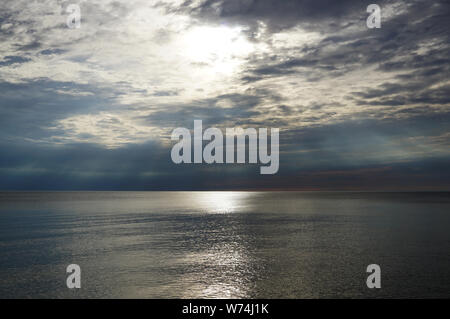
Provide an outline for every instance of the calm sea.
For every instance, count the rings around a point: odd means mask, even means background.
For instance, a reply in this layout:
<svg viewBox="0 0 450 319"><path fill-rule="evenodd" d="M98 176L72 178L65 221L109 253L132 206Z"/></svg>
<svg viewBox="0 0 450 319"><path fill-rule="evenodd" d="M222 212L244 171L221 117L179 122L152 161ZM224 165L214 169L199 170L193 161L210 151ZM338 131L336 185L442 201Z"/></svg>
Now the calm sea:
<svg viewBox="0 0 450 319"><path fill-rule="evenodd" d="M450 193L263 192L47 192L13 193L0 193L0 298L7 298L302 298L450 297ZM66 267L70 264L80 264L82 289L69 290L66 286ZM370 264L381 265L381 289L368 289L366 285L366 267Z"/></svg>

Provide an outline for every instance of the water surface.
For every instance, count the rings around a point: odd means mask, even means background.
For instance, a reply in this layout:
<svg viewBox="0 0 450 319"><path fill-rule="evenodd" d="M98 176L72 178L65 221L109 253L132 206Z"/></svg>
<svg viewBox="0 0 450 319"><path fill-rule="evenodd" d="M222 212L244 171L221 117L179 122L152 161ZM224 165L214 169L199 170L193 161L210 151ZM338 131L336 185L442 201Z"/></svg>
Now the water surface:
<svg viewBox="0 0 450 319"><path fill-rule="evenodd" d="M450 297L450 193L260 192L40 192L20 193L0 192L0 298L285 298L389 298ZM70 290L66 287L66 266L73 263L79 264L82 270L82 289ZM382 267L382 289L369 290L366 285L366 266L375 263Z"/></svg>

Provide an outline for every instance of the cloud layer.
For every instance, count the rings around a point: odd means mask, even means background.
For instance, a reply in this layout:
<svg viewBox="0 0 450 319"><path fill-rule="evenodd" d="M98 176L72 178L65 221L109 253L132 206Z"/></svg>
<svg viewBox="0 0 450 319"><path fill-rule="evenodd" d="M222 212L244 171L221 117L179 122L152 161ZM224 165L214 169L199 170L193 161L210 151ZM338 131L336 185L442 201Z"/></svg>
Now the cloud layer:
<svg viewBox="0 0 450 319"><path fill-rule="evenodd" d="M368 1L277 1L273 0L121 1L99 0L91 1L16 0L0 2L0 189L253 189L268 188L336 189L450 189L450 177L438 171L449 161L450 25L450 6L447 1L378 1L382 11L382 28L368 30L366 23ZM170 132L177 127L191 128L195 119L203 120L204 125L220 127L279 127L281 134L280 174L271 178L258 176L258 168L251 166L174 166L170 160ZM81 9L81 29L69 29L66 24L68 4L77 3Z"/></svg>

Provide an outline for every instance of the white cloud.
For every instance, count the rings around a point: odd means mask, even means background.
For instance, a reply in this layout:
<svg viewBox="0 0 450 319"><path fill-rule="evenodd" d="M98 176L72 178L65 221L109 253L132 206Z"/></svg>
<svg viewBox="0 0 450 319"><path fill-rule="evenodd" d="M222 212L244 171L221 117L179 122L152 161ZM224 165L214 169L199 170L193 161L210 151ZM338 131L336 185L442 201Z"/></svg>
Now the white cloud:
<svg viewBox="0 0 450 319"><path fill-rule="evenodd" d="M235 24L228 25L202 21L185 13L166 10L155 2L140 0L119 2L111 0L80 1L82 20L81 29L68 29L65 24L67 14L64 10L68 3L54 0L37 1L15 0L1 2L0 11L11 13L12 19L1 24L0 29L7 34L0 47L0 57L19 56L29 58L28 62L5 65L0 68L0 77L13 84L45 78L55 81L87 85L85 91L81 88L60 90L59 93L75 96L87 96L93 94L87 87L106 88L112 93L108 98L123 107L107 113L92 113L68 117L55 123L55 127L63 131L62 135L53 137L55 141L85 141L101 143L109 147L147 140L146 136L155 138L167 130L161 122L161 128L147 127L136 119L163 110L169 105L189 105L190 101L213 98L225 94L243 94L249 90L271 92L280 98L262 97L263 103L254 108L260 115L252 121L284 121L289 128L294 128L331 123L363 116L360 105L348 99L349 94L370 89L384 82L401 83L396 77L403 71L385 72L377 69L378 63L360 64L365 56L356 56L354 61L346 61L345 57L356 53L350 35L359 36L361 29L358 24L339 30L330 35L297 27L270 33L263 22L259 22L258 33L247 39L247 26ZM243 84L242 78L247 71L304 58L309 59L309 65L292 67L285 73L263 75L260 80ZM405 12L405 4L400 3L386 7L385 16L390 19ZM294 112L280 116L275 112L282 105L289 105ZM322 43L328 36L347 37L347 41ZM435 47L424 43L417 53L422 55ZM225 109L233 109L228 100L216 104ZM183 0L158 2L180 6ZM53 54L44 54L45 50L60 50Z"/></svg>

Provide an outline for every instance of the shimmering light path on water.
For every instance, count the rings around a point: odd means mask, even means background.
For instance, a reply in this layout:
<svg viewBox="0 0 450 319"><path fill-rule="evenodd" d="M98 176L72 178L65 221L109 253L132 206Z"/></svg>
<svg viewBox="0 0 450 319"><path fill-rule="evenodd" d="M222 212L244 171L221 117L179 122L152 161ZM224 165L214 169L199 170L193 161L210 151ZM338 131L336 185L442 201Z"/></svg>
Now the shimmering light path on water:
<svg viewBox="0 0 450 319"><path fill-rule="evenodd" d="M450 195L446 193L228 192L40 192L36 193L0 193L0 297L7 297L196 298L308 298L333 297L448 297L450 292ZM369 290L366 286L366 266L374 262L382 267L382 290ZM80 264L82 271L82 287L79 291L66 288L66 266L72 263Z"/></svg>

